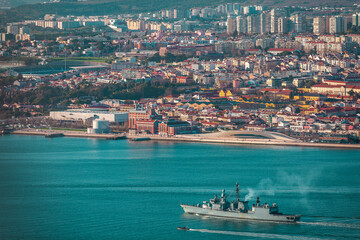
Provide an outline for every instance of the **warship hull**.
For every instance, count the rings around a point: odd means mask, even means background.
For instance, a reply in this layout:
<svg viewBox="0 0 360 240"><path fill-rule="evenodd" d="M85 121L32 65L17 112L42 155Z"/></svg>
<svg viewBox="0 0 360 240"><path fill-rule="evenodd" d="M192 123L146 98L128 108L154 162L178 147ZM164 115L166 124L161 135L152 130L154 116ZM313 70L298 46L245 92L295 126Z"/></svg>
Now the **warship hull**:
<svg viewBox="0 0 360 240"><path fill-rule="evenodd" d="M270 214L267 212L260 209L254 211L250 211L246 213L244 213L237 211L227 211L217 210L205 208L189 205L181 204L181 206L186 213L207 216L212 217L227 218L243 220L253 220L264 221L283 222L294 223L300 219L301 215L292 215L274 214Z"/></svg>

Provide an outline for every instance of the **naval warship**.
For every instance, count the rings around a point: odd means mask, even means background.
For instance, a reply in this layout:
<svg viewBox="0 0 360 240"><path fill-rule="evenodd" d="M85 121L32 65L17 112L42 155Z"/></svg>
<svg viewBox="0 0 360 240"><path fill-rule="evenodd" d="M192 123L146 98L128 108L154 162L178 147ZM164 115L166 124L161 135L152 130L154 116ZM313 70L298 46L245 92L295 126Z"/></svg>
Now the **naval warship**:
<svg viewBox="0 0 360 240"><path fill-rule="evenodd" d="M211 202L205 201L201 204L192 205L180 204L183 209L186 213L214 217L229 218L236 219L268 221L283 222L290 222L294 223L300 219L301 215L290 215L279 213L278 206L274 202L271 206L265 202L264 204L260 204L259 196L257 197L256 204L252 204L251 210L248 205L248 201L240 201L240 194L239 185L240 184L236 183L236 196L234 200L230 202L227 200L227 196L224 189L219 199L216 194L213 199L210 199Z"/></svg>

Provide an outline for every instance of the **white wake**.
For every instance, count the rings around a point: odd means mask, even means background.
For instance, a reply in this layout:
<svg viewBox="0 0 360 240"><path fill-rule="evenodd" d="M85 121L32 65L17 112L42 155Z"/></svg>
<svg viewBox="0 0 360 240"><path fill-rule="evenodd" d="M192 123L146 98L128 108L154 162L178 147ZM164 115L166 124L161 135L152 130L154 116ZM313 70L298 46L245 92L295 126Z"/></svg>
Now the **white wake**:
<svg viewBox="0 0 360 240"><path fill-rule="evenodd" d="M275 239L294 240L324 240L324 238L316 238L300 236L289 235L277 234L262 233L244 232L227 231L223 231L204 229L189 229L189 231L193 231L207 233L221 234L230 235L235 235L247 237L266 238L271 239Z"/></svg>

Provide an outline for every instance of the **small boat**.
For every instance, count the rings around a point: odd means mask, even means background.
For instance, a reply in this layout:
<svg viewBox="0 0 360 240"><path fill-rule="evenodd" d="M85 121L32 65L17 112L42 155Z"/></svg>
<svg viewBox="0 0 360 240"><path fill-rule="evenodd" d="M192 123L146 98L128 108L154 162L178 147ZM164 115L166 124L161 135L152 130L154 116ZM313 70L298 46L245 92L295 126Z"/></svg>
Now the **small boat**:
<svg viewBox="0 0 360 240"><path fill-rule="evenodd" d="M190 229L187 227L177 227L178 230L183 230L188 231Z"/></svg>

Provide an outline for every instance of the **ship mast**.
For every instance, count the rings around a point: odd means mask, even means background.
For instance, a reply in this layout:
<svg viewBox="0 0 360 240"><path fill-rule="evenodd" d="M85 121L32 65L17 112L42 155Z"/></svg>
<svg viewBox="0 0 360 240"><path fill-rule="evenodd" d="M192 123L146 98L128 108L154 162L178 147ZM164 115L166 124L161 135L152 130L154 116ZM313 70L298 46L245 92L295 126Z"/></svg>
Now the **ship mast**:
<svg viewBox="0 0 360 240"><path fill-rule="evenodd" d="M240 190L238 182L236 182L236 201L239 202L240 196Z"/></svg>

